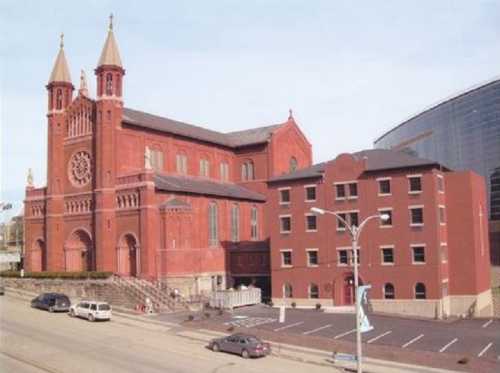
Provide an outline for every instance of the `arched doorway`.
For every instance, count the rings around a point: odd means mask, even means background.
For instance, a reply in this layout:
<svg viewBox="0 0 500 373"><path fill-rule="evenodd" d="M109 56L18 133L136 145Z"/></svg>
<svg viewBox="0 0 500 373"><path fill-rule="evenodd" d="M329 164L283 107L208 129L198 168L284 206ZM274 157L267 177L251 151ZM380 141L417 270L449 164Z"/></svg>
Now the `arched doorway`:
<svg viewBox="0 0 500 373"><path fill-rule="evenodd" d="M119 275L126 276L130 276L134 277L138 275L139 261L139 246L137 240L133 234L128 233L122 236L119 242L117 249L117 271Z"/></svg>
<svg viewBox="0 0 500 373"><path fill-rule="evenodd" d="M34 272L47 271L47 256L45 244L42 239L37 239L34 243L31 250L30 255L30 262L29 260L30 271Z"/></svg>
<svg viewBox="0 0 500 373"><path fill-rule="evenodd" d="M64 245L65 255L65 267L66 271L91 271L95 270L95 257L91 238L89 233L82 229L74 230Z"/></svg>

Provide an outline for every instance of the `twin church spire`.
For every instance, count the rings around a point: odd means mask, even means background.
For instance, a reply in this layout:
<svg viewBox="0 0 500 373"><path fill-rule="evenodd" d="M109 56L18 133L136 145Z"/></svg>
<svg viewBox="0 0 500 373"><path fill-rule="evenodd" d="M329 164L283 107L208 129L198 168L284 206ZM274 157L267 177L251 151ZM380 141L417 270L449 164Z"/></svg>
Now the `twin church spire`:
<svg viewBox="0 0 500 373"><path fill-rule="evenodd" d="M109 67L113 69L117 68L123 72L123 68L117 43L114 36L113 29L113 15L110 15L108 34L97 65L96 73L104 67ZM60 48L55 61L49 80L48 84L51 85L55 83L67 83L72 84L70 72L64 51L64 35L61 33L60 40ZM82 69L82 74L80 80L80 86L79 93L85 96L88 96L87 84L86 81L85 74Z"/></svg>

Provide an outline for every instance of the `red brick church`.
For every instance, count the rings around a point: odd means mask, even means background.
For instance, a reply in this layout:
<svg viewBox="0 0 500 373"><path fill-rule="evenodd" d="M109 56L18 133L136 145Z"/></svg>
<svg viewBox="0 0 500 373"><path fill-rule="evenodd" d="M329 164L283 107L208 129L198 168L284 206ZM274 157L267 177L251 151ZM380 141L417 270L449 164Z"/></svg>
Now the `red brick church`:
<svg viewBox="0 0 500 373"><path fill-rule="evenodd" d="M47 185L36 189L28 179L25 204L26 223L25 227L26 243L25 268L30 271L111 271L120 275L165 280L189 293L195 293L241 282L253 281L264 286L269 283L270 269L269 227L264 212L268 192L267 181L288 171L309 166L312 162L311 146L295 122L291 112L285 123L227 133L223 133L128 108L124 105L123 96L125 71L110 22L108 34L95 71L97 91L94 98L88 90L83 71L76 97L62 43L47 85L48 101L48 132Z"/></svg>

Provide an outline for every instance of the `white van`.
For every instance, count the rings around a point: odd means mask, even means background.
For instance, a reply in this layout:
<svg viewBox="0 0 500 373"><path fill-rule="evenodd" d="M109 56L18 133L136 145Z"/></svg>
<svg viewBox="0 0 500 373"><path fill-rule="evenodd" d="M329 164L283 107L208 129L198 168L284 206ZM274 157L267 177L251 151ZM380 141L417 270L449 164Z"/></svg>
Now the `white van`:
<svg viewBox="0 0 500 373"><path fill-rule="evenodd" d="M111 306L107 302L93 301L83 301L79 303L70 307L69 314L70 316L74 317L76 316L85 318L90 321L103 320L111 320Z"/></svg>

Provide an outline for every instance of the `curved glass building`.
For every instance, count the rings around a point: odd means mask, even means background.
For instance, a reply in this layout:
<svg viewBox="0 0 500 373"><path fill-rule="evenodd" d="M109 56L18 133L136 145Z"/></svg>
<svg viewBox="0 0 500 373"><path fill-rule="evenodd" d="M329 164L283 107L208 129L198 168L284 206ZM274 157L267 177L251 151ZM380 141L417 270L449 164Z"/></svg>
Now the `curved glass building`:
<svg viewBox="0 0 500 373"><path fill-rule="evenodd" d="M382 148L406 151L424 158L435 160L452 169L459 170L470 169L483 176L487 182L490 224L491 250L493 262L500 264L500 78L457 95L427 109L405 121L384 134L375 141L375 148Z"/></svg>

